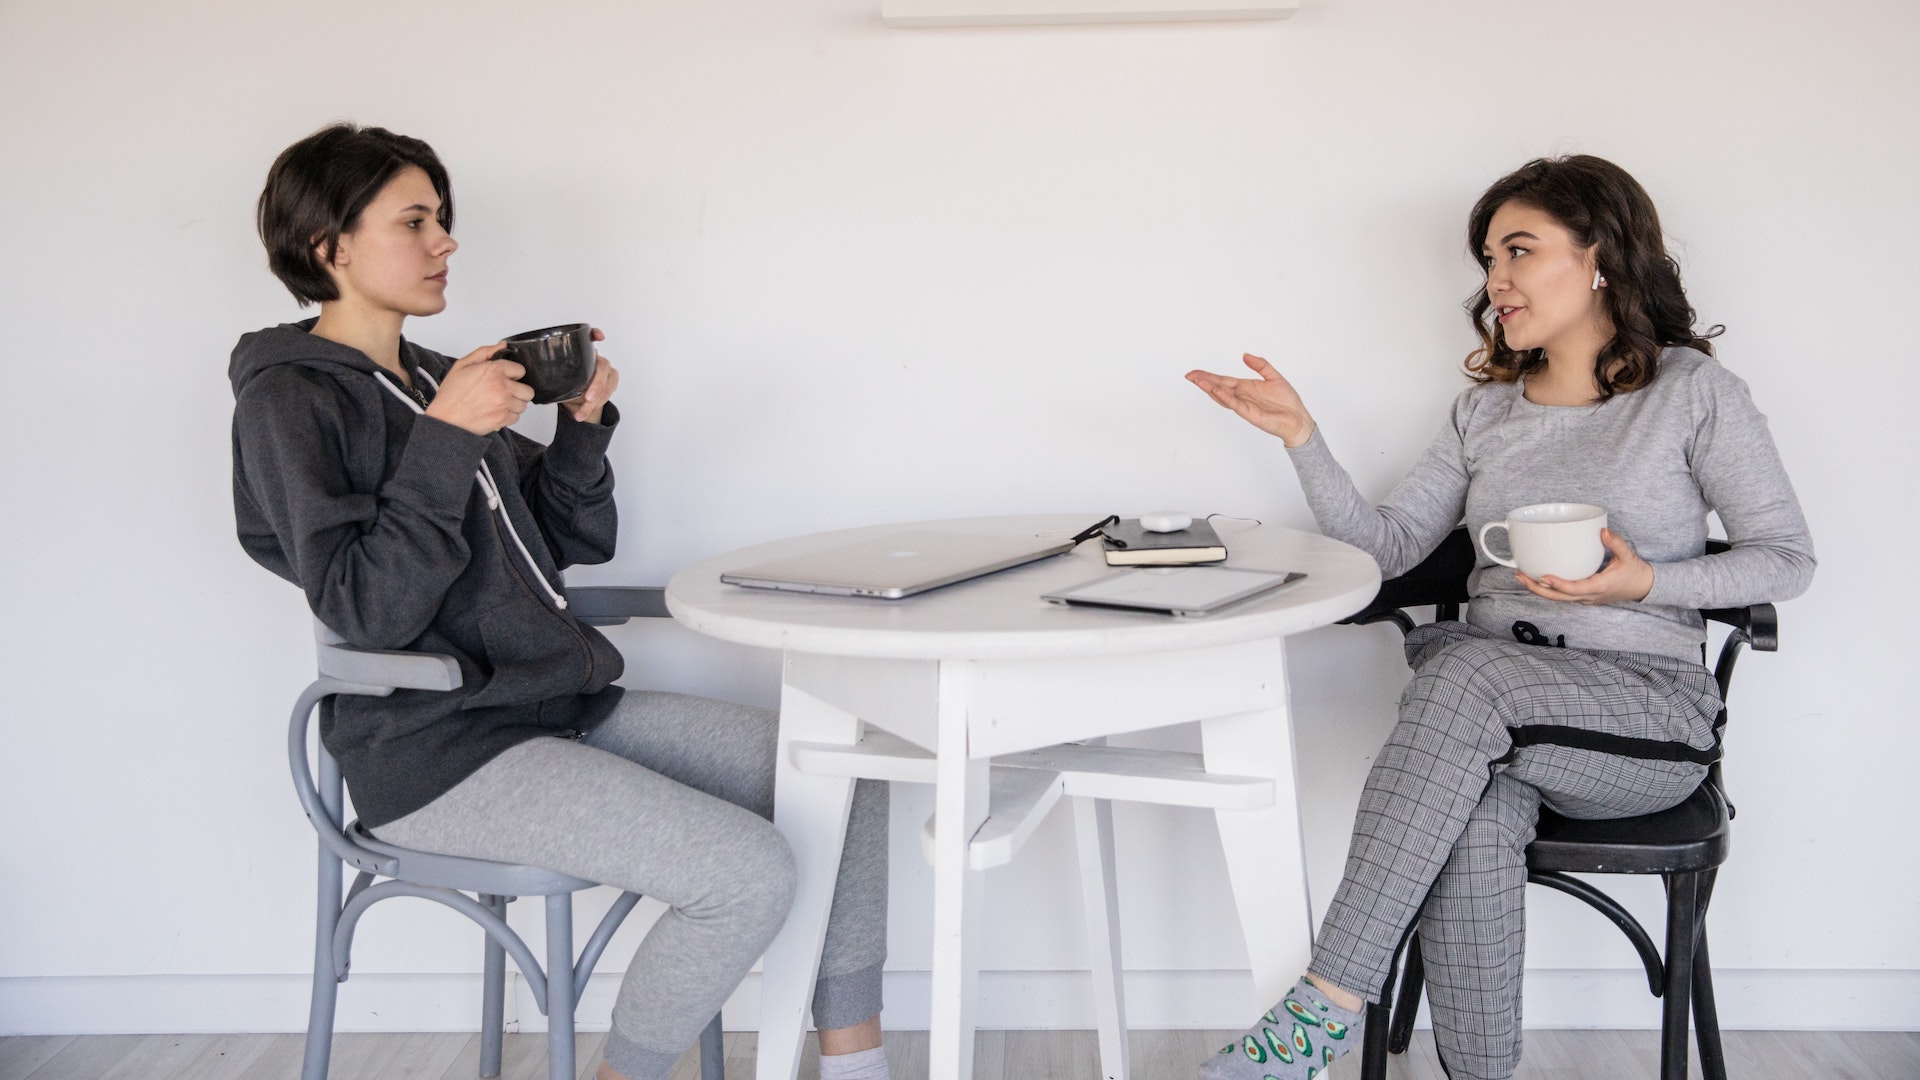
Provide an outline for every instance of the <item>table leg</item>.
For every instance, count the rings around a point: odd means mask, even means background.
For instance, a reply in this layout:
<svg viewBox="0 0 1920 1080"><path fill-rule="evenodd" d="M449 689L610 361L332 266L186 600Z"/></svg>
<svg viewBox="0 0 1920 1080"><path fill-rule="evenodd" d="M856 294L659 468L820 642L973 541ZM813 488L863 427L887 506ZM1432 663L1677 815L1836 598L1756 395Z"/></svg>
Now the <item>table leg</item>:
<svg viewBox="0 0 1920 1080"><path fill-rule="evenodd" d="M1128 1080L1129 1070L1120 930L1118 916L1111 800L1079 797L1072 799L1081 877L1102 1073L1105 1080Z"/></svg>
<svg viewBox="0 0 1920 1080"><path fill-rule="evenodd" d="M989 815L990 761L969 756L967 700L971 667L963 662L942 663L940 676L934 851L934 905L929 1052L929 1080L971 1080L974 1043L974 1011L978 973L977 930L983 898L983 872L968 868L970 841Z"/></svg>
<svg viewBox="0 0 1920 1080"><path fill-rule="evenodd" d="M793 1080L797 1075L811 999L844 842L854 782L852 778L810 775L794 767L789 747L795 742L855 744L860 734L858 719L790 686L783 686L776 770L775 823L794 850L799 880L789 917L764 956L756 1080Z"/></svg>
<svg viewBox="0 0 1920 1080"><path fill-rule="evenodd" d="M1208 771L1270 777L1275 784L1273 805L1259 810L1218 810L1216 817L1237 907L1249 951L1254 985L1248 1020L1277 1001L1304 971L1311 952L1312 923L1289 713L1285 705L1203 721L1203 756Z"/></svg>

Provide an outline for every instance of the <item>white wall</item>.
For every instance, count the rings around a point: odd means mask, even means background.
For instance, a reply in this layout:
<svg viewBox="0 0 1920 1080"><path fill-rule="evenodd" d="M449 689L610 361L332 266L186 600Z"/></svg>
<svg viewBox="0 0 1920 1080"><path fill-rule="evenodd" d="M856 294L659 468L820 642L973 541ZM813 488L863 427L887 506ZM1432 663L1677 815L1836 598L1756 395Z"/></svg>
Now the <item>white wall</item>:
<svg viewBox="0 0 1920 1080"><path fill-rule="evenodd" d="M1814 529L1823 563L1812 593L1783 607L1783 651L1747 660L1736 695L1729 775L1741 814L1711 922L1727 1025L1920 1027L1920 876L1909 828L1920 815L1904 557L1915 529L1915 175L1920 174L1920 9L1902 0L1535 3L1522 0L1319 0L1285 23L924 31L883 29L876 0L306 4L0 2L0 320L6 342L0 675L0 1032L301 1027L310 948L311 838L286 789L281 725L311 660L298 596L245 559L232 538L225 356L238 333L299 314L265 267L249 214L268 163L284 144L335 118L378 123L431 140L455 177L461 242L447 312L410 332L454 354L525 327L588 317L622 368L621 555L579 580L658 583L688 560L785 534L926 516L1178 506L1311 525L1279 446L1210 405L1179 374L1260 350L1295 378L1364 491L1383 495L1440 421L1472 339L1457 304L1476 284L1461 235L1466 208L1491 179L1539 153L1594 151L1628 166L1657 197L1702 318L1729 326L1721 352L1767 412ZM1216 842L1204 815L1132 808L1120 814L1125 938L1139 1024L1236 1023L1243 956ZM1310 634L1294 652L1316 901L1336 882L1354 795L1404 675L1388 630ZM1088 1023L1080 983L1055 974L1083 963L1064 821L1049 822L1023 861L990 877L987 1023ZM451 915L397 906L367 924L343 1005L344 1027L469 1025L433 988L470 988L475 935ZM1530 1022L1654 1024L1625 944L1569 900L1539 895L1530 948ZM770 703L771 659L660 626L620 631L636 681ZM928 800L898 796L890 1026L923 1026L929 878L910 841Z"/></svg>

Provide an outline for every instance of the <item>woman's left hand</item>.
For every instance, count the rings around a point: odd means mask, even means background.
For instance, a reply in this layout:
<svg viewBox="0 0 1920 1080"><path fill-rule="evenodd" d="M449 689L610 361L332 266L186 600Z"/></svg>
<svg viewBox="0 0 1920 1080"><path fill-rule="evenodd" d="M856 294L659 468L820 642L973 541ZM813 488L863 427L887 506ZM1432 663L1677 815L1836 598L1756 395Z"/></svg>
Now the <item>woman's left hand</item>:
<svg viewBox="0 0 1920 1080"><path fill-rule="evenodd" d="M1654 582L1654 572L1651 565L1637 556L1630 544L1609 529L1602 529L1601 540L1613 557L1603 568L1586 578L1571 582L1550 574L1536 580L1523 573L1516 574L1518 581L1535 595L1551 600L1596 605L1641 601L1648 595Z"/></svg>
<svg viewBox="0 0 1920 1080"><path fill-rule="evenodd" d="M575 421L595 423L600 421L603 408L617 387L619 380L619 373L603 355L597 355L595 375L587 388L581 396L558 403ZM605 340L603 332L596 328L591 331L592 341L599 342Z"/></svg>

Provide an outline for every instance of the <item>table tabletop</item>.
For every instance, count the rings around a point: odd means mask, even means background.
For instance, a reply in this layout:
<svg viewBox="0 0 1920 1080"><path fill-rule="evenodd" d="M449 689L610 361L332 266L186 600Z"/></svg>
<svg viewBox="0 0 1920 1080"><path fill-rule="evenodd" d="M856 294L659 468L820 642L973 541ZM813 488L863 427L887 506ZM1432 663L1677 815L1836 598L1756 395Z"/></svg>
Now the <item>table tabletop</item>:
<svg viewBox="0 0 1920 1080"><path fill-rule="evenodd" d="M1205 617L1177 618L1163 614L1065 606L1041 600L1042 595L1108 575L1140 571L1106 566L1098 539L1088 540L1067 553L898 600L830 596L734 586L719 581L720 573L759 562L805 554L895 531L922 530L1069 538L1101 518L1091 513L987 517L875 526L821 533L752 546L689 565L673 576L667 588L667 604L676 620L701 633L737 643L816 654L911 659L1039 659L1155 652L1278 637L1337 621L1366 604L1377 590L1381 576L1373 558L1347 544L1301 530L1224 518L1213 522L1229 551L1227 566L1305 573L1306 578L1274 593Z"/></svg>

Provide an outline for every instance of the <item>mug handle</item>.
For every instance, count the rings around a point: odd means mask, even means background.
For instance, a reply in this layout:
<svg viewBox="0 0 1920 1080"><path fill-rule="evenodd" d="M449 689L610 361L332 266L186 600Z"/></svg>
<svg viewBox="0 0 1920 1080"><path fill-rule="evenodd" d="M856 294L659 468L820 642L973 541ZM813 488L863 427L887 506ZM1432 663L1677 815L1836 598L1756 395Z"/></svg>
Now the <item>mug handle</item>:
<svg viewBox="0 0 1920 1080"><path fill-rule="evenodd" d="M1518 569L1516 562L1494 554L1486 544L1487 533L1494 528L1507 529L1507 521L1495 521L1484 524L1479 533L1479 545L1483 553L1494 562L1512 568Z"/></svg>

